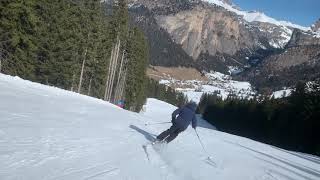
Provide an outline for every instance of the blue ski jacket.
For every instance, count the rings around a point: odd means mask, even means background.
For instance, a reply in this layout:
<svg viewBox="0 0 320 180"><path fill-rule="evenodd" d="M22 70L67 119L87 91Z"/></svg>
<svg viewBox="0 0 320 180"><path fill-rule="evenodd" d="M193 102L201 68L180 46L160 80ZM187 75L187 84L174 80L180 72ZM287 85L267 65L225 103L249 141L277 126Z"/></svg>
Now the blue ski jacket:
<svg viewBox="0 0 320 180"><path fill-rule="evenodd" d="M178 127L179 129L184 130L188 127L190 123L192 123L192 127L195 128L197 127L197 120L195 114L196 109L197 107L196 103L192 102L193 103L189 103L183 107L176 110L172 113L172 121L173 125Z"/></svg>

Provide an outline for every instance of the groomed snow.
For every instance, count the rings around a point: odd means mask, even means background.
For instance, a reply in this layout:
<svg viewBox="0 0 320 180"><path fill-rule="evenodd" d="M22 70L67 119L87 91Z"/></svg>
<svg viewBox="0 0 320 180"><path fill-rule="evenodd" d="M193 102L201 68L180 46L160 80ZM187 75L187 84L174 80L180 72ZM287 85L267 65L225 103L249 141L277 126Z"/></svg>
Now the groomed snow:
<svg viewBox="0 0 320 180"><path fill-rule="evenodd" d="M139 114L123 110L104 101L55 88L29 82L22 79L0 74L0 180L7 180L103 180L210 180L214 179L223 180L277 179L282 180L316 180L320 178L320 158L304 154L290 152L244 138L238 137L213 130L212 126L203 121L199 122L198 132L209 154L203 151L192 128L180 134L171 144L161 147L157 151L151 147L147 149L149 159L141 146L147 142L156 134L169 127L170 124L166 124L145 126L145 123L165 122L170 120L170 114L176 107L154 99L148 99L144 113ZM208 156L212 157L214 164L206 161Z"/></svg>

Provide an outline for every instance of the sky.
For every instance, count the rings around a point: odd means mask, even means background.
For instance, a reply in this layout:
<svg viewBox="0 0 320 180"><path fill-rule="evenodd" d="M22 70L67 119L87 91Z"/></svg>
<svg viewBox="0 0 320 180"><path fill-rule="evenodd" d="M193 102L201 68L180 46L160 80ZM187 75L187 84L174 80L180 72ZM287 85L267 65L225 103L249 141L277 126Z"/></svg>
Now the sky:
<svg viewBox="0 0 320 180"><path fill-rule="evenodd" d="M248 11L253 10L257 10L265 13L265 14L278 20L284 20L308 27L312 24L316 22L320 17L320 0L231 0L242 9Z"/></svg>

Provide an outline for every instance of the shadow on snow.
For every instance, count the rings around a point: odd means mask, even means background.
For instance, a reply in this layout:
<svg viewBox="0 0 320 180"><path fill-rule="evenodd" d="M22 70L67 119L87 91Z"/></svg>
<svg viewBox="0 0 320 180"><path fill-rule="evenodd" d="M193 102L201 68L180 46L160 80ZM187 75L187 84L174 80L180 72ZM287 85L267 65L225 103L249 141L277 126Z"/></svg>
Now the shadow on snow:
<svg viewBox="0 0 320 180"><path fill-rule="evenodd" d="M144 136L148 141L154 141L156 139L156 135L148 132L136 126L132 125L129 126L129 127L134 130L138 132Z"/></svg>

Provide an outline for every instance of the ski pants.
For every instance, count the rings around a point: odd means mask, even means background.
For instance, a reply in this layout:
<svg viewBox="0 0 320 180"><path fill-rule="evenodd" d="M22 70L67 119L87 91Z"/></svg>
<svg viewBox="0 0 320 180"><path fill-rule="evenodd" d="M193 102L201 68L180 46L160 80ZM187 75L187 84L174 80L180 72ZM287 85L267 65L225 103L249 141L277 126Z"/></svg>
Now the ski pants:
<svg viewBox="0 0 320 180"><path fill-rule="evenodd" d="M168 143L175 139L178 135L180 133L186 129L182 129L175 125L172 125L169 129L163 132L159 135L157 136L157 140L161 141L165 140Z"/></svg>

